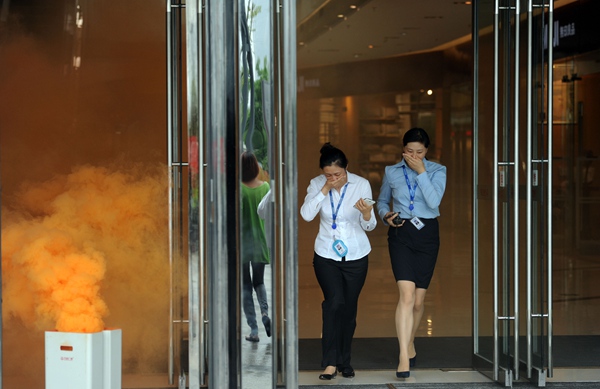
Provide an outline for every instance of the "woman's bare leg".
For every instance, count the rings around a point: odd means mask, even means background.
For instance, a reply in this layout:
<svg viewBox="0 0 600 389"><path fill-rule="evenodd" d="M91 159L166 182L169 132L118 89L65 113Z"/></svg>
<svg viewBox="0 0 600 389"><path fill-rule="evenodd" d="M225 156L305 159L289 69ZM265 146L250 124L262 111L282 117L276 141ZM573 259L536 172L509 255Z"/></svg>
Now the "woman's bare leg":
<svg viewBox="0 0 600 389"><path fill-rule="evenodd" d="M400 351L399 362L397 370L399 372L409 371L409 347L411 340L411 334L413 333L414 317L413 310L414 308L416 295L415 290L415 284L411 281L401 281L403 280L397 282L399 293L399 299L396 311L395 319Z"/></svg>
<svg viewBox="0 0 600 389"><path fill-rule="evenodd" d="M415 336L424 312L424 303L425 295L427 290L420 288L416 288L415 293L415 300L413 310L413 323L410 341L408 349L408 357L412 358L416 356L416 352L415 348L414 343Z"/></svg>

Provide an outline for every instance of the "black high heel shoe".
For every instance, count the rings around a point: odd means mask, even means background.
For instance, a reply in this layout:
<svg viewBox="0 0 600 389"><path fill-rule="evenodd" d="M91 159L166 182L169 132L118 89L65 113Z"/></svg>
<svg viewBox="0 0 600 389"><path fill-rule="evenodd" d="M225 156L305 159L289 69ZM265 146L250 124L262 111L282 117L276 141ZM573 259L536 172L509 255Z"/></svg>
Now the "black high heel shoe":
<svg viewBox="0 0 600 389"><path fill-rule="evenodd" d="M319 377L320 380L330 380L336 377L337 373L337 369L333 374L320 374Z"/></svg>
<svg viewBox="0 0 600 389"><path fill-rule="evenodd" d="M410 371L406 371L400 372L397 371L396 373L396 377L399 378L409 378L410 376Z"/></svg>
<svg viewBox="0 0 600 389"><path fill-rule="evenodd" d="M409 358L409 366L411 367L415 367L416 365L416 357L417 359L416 354L413 358Z"/></svg>

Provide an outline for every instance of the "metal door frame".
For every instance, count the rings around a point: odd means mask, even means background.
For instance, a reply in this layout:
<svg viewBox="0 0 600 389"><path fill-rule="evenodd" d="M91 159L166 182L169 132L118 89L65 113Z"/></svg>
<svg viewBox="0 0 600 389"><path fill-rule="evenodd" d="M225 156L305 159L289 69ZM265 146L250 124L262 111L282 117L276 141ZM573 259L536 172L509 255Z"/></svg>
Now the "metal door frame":
<svg viewBox="0 0 600 389"><path fill-rule="evenodd" d="M540 7L548 18L547 29L548 37L553 37L553 0L542 0L540 4L527 0L527 13L522 12L520 0L506 1L494 0L493 37L494 52L493 59L493 181L491 190L493 198L493 226L492 236L480 236L479 220L481 216L479 198L479 155L480 135L479 98L480 94L479 33L479 19L480 12L489 11L479 7L484 2L474 2L473 11L474 77L474 99L473 122L474 126L473 245L473 305L473 345L473 359L475 367L490 378L512 388L512 382L519 379L521 372L527 379L537 382L538 386L545 386L545 377L553 375L552 344L552 253L552 78L552 38L546 38L548 43L545 55L547 79L546 95L538 96L545 111L546 120L540 123L534 115L536 100L534 96L533 28L534 10ZM534 312L533 302L534 294L533 279L541 275L534 272L532 252L534 252L532 233L534 226L532 188L540 184L545 193L546 209L546 252L540 254L545 257L547 268L546 312ZM493 348L491 359L480 354L479 301L480 279L479 245L481 240L492 240L493 270ZM520 25L523 18L527 18L526 111L526 128L527 148L525 160L520 160L521 110L520 98L523 92L520 82ZM533 359L533 320L546 320L547 330L547 365L535 367ZM526 216L525 259L519 249L521 238L519 228L521 218L519 169L525 165ZM534 133L540 125L547 128L547 158L537 158L533 154L533 141ZM526 261L526 312L523 318L520 312L520 276L519 261ZM526 323L526 356L524 361L519 355L519 327L523 319ZM501 325L505 348L508 342L512 342L512 350L508 347L508 364L502 365L500 349ZM510 137L511 129L513 136L512 145L514 154L506 153L511 147L506 147L500 157L500 139ZM504 177L512 176L512 192L506 191L505 202L501 203L499 191L506 183ZM512 283L512 312L509 288L500 288L501 276L505 286ZM509 32L504 37L504 47L500 46L500 30ZM512 273L507 264L511 262L509 249L512 249ZM503 258L501 269L499 256L502 252ZM500 224L500 209L502 205L502 224ZM507 236L512 236L513 242L507 242ZM545 173L540 181L540 170Z"/></svg>

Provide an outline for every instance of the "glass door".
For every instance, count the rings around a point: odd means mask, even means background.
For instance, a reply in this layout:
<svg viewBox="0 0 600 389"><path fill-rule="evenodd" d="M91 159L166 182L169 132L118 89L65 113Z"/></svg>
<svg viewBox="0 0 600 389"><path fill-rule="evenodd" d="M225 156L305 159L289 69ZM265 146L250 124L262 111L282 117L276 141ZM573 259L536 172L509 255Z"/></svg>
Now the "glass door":
<svg viewBox="0 0 600 389"><path fill-rule="evenodd" d="M295 128L296 111L295 27L295 8L293 2L272 0L243 0L232 2L205 0L172 0L167 3L168 140L170 227L171 299L169 342L169 380L183 388L215 387L220 388L267 387L297 387L297 239L296 234L297 214ZM254 179L270 190L254 198L251 210L246 194L254 189ZM251 153L256 164L251 167L258 174L247 180L244 158ZM260 240L263 258L248 262L246 253L251 252ZM244 231L247 224L259 226L262 234L248 238Z"/></svg>
<svg viewBox="0 0 600 389"><path fill-rule="evenodd" d="M552 73L553 1L503 1L497 0L474 2L474 128L474 244L474 365L491 378L508 386L523 376L545 387L545 377L552 376L552 312L551 297L552 237L551 233L552 143L552 112Z"/></svg>
<svg viewBox="0 0 600 389"><path fill-rule="evenodd" d="M275 208L275 198L279 192L278 183L279 164L277 149L277 140L281 135L276 125L280 112L280 102L274 88L277 83L276 74L275 38L277 33L274 27L278 21L275 2L267 0L239 0L238 5L238 40L239 106L238 149L240 154L239 195L240 212L239 223L239 286L240 296L239 329L241 370L239 387L276 387L278 380L278 359L281 336L279 318L284 317L277 305L281 278L277 250L281 243L275 221L279 207Z"/></svg>

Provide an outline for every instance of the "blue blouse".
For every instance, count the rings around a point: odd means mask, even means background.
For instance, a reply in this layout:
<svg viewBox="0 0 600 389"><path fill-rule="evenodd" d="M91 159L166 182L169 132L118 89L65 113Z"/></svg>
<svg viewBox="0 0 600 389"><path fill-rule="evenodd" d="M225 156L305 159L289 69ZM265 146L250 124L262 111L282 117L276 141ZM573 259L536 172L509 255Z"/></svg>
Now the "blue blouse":
<svg viewBox="0 0 600 389"><path fill-rule="evenodd" d="M426 171L419 175L407 165L403 159L399 163L386 167L380 192L377 202L378 215L386 223L384 217L389 211L400 212L400 218L409 219L415 216L426 219L431 219L439 216L439 208L446 186L446 167L440 164L423 159ZM404 172L405 170L412 190L414 188L414 210L409 210L411 195Z"/></svg>

